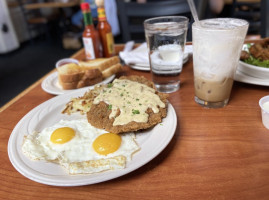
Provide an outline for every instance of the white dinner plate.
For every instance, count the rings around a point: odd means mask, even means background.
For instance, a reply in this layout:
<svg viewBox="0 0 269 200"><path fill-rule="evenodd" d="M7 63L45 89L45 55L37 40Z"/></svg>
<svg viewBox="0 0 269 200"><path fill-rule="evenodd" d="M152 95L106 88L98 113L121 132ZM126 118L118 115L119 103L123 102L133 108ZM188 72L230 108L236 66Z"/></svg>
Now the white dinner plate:
<svg viewBox="0 0 269 200"><path fill-rule="evenodd" d="M35 131L40 131L47 127L51 126L62 119L69 120L77 119L86 117L87 116L78 114L70 115L65 115L61 113L69 99L83 95L88 89L84 88L82 89L57 96L39 105L24 116L18 123L13 130L9 139L8 146L8 152L9 158L16 170L26 177L34 181L44 184L58 186L76 186L92 184L107 181L121 176L133 171L149 162L161 152L170 142L175 132L177 124L177 117L174 109L170 103L168 105L168 110L167 117L163 119L162 123L158 124L153 128L136 134L136 140L141 149L140 151L134 154L132 160L126 164L126 169L107 171L102 173L83 175L69 175L60 165L43 161L33 161L26 157L22 152L22 145L24 136Z"/></svg>
<svg viewBox="0 0 269 200"><path fill-rule="evenodd" d="M129 64L130 68L137 70L146 71L150 71L150 66L148 64L144 63L139 63L137 64ZM184 53L183 61L183 65L184 64L187 62L189 58L189 54L188 53Z"/></svg>
<svg viewBox="0 0 269 200"><path fill-rule="evenodd" d="M261 79L267 79L268 81L269 77L269 68L267 68L256 66L246 63L242 61L239 61L238 70L249 76Z"/></svg>
<svg viewBox="0 0 269 200"><path fill-rule="evenodd" d="M62 89L62 88L58 81L58 74L59 73L55 72L46 77L42 82L41 86L44 91L51 94L56 95L64 94L73 91L78 89L70 90L66 90ZM99 83L97 84L105 84L109 83L115 78L115 74L111 76ZM86 87L89 89L94 87L94 85L92 86Z"/></svg>
<svg viewBox="0 0 269 200"><path fill-rule="evenodd" d="M240 82L251 84L265 86L269 86L269 79L262 79L250 76L238 70L237 69L234 80Z"/></svg>

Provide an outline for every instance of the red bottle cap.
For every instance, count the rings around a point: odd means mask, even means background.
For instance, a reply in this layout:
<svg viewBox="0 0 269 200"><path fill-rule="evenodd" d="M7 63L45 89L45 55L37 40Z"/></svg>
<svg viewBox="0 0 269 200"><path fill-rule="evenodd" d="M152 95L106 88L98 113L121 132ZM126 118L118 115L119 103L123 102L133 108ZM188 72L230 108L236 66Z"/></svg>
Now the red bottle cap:
<svg viewBox="0 0 269 200"><path fill-rule="evenodd" d="M80 7L81 5L81 10L86 11L84 10L89 10L90 8L90 7L89 3L85 2L83 3L81 3Z"/></svg>

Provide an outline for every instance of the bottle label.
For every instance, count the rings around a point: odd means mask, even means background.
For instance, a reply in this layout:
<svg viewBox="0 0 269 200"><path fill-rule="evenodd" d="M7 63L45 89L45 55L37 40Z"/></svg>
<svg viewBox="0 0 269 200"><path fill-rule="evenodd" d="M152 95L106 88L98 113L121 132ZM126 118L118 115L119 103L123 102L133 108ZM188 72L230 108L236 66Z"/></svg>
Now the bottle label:
<svg viewBox="0 0 269 200"><path fill-rule="evenodd" d="M85 50L86 58L89 59L95 59L96 57L94 52L94 48L92 38L83 38L83 41Z"/></svg>
<svg viewBox="0 0 269 200"><path fill-rule="evenodd" d="M105 21L106 19L105 9L103 7L99 7L97 10L98 14L98 20L101 21Z"/></svg>
<svg viewBox="0 0 269 200"><path fill-rule="evenodd" d="M91 17L91 12L89 11L83 11L84 24L85 26L90 25L94 24L93 23L92 16Z"/></svg>
<svg viewBox="0 0 269 200"><path fill-rule="evenodd" d="M107 41L107 45L108 53L110 54L114 54L115 52L114 43L114 39L112 33L107 33L106 36Z"/></svg>

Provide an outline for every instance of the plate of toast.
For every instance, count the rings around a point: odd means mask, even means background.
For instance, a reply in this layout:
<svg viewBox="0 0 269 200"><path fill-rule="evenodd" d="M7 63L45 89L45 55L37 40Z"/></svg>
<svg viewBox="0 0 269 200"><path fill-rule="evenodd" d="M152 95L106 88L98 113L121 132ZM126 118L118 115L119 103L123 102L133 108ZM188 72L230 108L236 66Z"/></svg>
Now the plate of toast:
<svg viewBox="0 0 269 200"><path fill-rule="evenodd" d="M93 60L87 61L80 61L73 59L66 58L61 60L57 62L56 67L57 71L48 75L42 82L41 86L44 91L51 94L56 95L64 94L68 92L87 87L92 89L96 85L109 83L115 78L115 74L122 70L122 65L120 64L120 60L118 56L107 58L98 58Z"/></svg>

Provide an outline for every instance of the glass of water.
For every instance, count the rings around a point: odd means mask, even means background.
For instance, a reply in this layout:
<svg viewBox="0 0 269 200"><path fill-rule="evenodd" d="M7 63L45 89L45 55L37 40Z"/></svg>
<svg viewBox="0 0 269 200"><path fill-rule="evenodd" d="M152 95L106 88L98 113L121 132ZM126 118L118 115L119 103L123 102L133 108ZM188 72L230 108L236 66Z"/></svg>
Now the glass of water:
<svg viewBox="0 0 269 200"><path fill-rule="evenodd" d="M187 17L179 16L168 16L166 17L158 17L145 20L144 24L145 32L146 39L149 52L149 57L152 79L156 87L159 92L170 93L176 91L180 88L180 81L179 76L182 70L183 63L184 51L188 26L189 21Z"/></svg>

